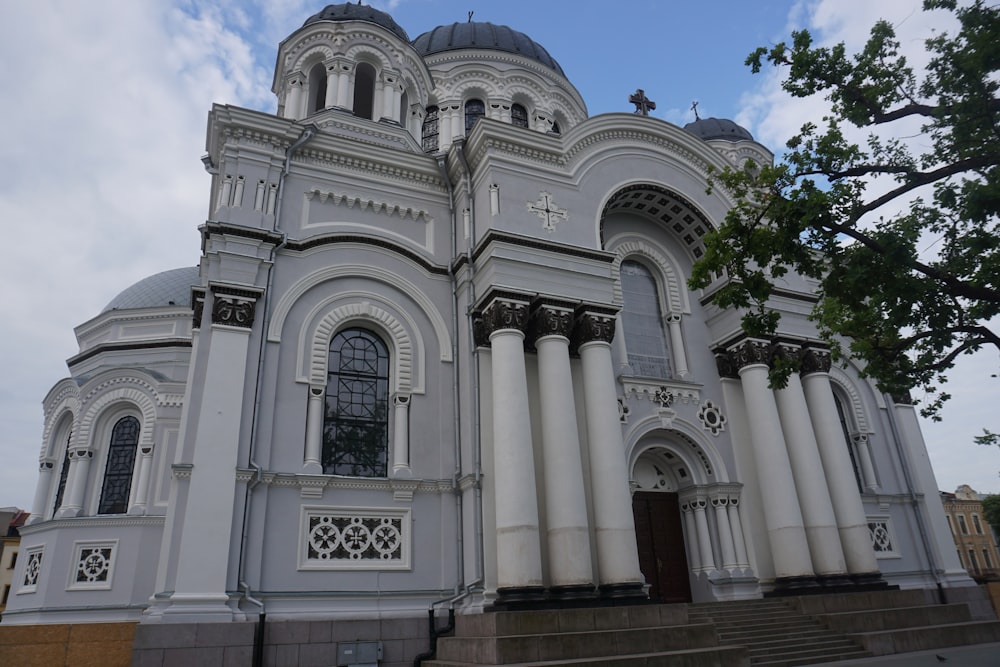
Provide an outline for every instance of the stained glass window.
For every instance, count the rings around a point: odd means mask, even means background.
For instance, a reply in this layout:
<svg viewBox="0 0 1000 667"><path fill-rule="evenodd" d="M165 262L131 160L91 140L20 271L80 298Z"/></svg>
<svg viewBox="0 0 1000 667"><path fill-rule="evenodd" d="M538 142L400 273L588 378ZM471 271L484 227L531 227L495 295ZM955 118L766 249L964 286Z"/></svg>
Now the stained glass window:
<svg viewBox="0 0 1000 667"><path fill-rule="evenodd" d="M387 346L377 335L365 329L351 328L340 332L333 337L330 344L323 439L323 467L326 474L365 477L387 477L388 439L389 358Z"/></svg>
<svg viewBox="0 0 1000 667"><path fill-rule="evenodd" d="M660 379L672 377L667 354L667 346L656 281L648 268L639 262L626 260L621 263L620 274L623 297L622 324L628 355L628 361L635 375Z"/></svg>
<svg viewBox="0 0 1000 667"><path fill-rule="evenodd" d="M485 105L483 101L478 99L471 99L465 103L465 134L468 135L477 120L485 115Z"/></svg>
<svg viewBox="0 0 1000 667"><path fill-rule="evenodd" d="M423 122L422 131L422 147L425 152L434 152L438 150L439 142L439 108L436 106L429 106L426 111L426 115Z"/></svg>
<svg viewBox="0 0 1000 667"><path fill-rule="evenodd" d="M112 430L102 491L97 514L122 514L126 512L140 429L139 420L132 416L127 416L118 420Z"/></svg>

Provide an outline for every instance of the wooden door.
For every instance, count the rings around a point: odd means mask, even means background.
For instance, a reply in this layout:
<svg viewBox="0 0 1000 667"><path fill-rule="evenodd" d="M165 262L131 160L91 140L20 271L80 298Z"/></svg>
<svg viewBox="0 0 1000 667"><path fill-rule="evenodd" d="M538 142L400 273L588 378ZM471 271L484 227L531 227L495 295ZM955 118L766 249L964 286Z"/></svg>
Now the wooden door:
<svg viewBox="0 0 1000 667"><path fill-rule="evenodd" d="M662 603L691 602L689 576L678 497L676 493L648 492L636 492L633 497L633 504L640 568L650 587L649 593L651 600Z"/></svg>

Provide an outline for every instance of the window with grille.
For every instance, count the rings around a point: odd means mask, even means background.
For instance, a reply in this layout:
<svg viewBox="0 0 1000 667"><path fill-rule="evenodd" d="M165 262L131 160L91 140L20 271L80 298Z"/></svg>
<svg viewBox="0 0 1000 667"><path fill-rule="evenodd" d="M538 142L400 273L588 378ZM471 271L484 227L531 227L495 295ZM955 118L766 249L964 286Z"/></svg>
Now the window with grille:
<svg viewBox="0 0 1000 667"><path fill-rule="evenodd" d="M628 361L635 375L660 379L672 377L669 361L657 284L653 275L646 266L636 261L626 260L621 263L620 276L623 298L622 325L628 356Z"/></svg>
<svg viewBox="0 0 1000 667"><path fill-rule="evenodd" d="M513 104L511 108L511 121L514 126L525 128L529 128L528 115L526 108L519 104Z"/></svg>
<svg viewBox="0 0 1000 667"><path fill-rule="evenodd" d="M363 477L387 477L388 441L389 357L387 347L380 337L365 329L351 328L338 333L332 338L329 349L328 374L323 439L323 467L326 474Z"/></svg>
<svg viewBox="0 0 1000 667"><path fill-rule="evenodd" d="M481 118L485 116L485 105L483 101L478 99L471 99L465 103L465 134L468 135L475 123Z"/></svg>
<svg viewBox="0 0 1000 667"><path fill-rule="evenodd" d="M425 152L434 152L438 150L439 144L439 108L436 106L431 106L427 108L422 127L422 147Z"/></svg>
<svg viewBox="0 0 1000 667"><path fill-rule="evenodd" d="M126 513L140 429L139 420L133 416L127 416L118 420L112 430L108 452L103 485L97 514L121 514Z"/></svg>

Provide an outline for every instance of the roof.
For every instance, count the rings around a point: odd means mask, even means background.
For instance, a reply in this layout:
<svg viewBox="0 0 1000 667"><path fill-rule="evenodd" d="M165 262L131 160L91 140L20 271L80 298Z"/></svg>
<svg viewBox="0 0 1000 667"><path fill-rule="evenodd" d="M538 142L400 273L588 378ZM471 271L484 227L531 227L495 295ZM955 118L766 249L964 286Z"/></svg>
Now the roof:
<svg viewBox="0 0 1000 667"><path fill-rule="evenodd" d="M721 139L735 142L746 140L753 141L754 139L750 132L731 120L711 117L694 121L685 125L683 129L693 135L705 140Z"/></svg>
<svg viewBox="0 0 1000 667"><path fill-rule="evenodd" d="M492 50L518 54L536 61L561 75L565 76L561 67L546 49L525 34L503 25L497 25L487 22L469 22L461 23L457 22L447 26L439 26L418 36L412 43L419 55L424 56L453 50L468 49Z"/></svg>
<svg viewBox="0 0 1000 667"><path fill-rule="evenodd" d="M174 306L191 307L191 287L200 283L200 272L197 266L174 269L155 274L139 281L121 292L102 309L102 313L114 310Z"/></svg>
<svg viewBox="0 0 1000 667"><path fill-rule="evenodd" d="M409 37L403 28L398 25L390 15L367 5L348 3L329 5L319 12L311 16L304 22L302 27L321 21L363 21L378 25L388 30L404 41L409 42Z"/></svg>

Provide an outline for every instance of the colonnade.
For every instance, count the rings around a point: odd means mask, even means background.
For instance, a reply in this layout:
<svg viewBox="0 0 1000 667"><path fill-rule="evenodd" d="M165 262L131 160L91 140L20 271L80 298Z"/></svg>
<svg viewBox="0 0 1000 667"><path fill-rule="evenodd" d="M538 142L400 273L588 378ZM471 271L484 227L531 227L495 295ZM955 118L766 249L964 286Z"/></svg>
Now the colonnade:
<svg viewBox="0 0 1000 667"><path fill-rule="evenodd" d="M830 383L830 353L821 349L746 339L718 355L720 374L740 381L746 405L754 459L760 488L763 512L775 570L777 588L875 584L881 579ZM769 369L776 356L795 357L802 371L791 375L785 388L773 389L769 386Z"/></svg>
<svg viewBox="0 0 1000 667"><path fill-rule="evenodd" d="M323 108L334 108L353 109L357 63L343 58L337 58L332 61L323 63L326 73L326 85ZM373 121L384 117L408 127L407 117L399 117L404 91L402 75L390 70L377 71L374 83ZM308 73L296 72L288 77L288 94L285 102L284 117L297 120L309 115L307 110L309 78Z"/></svg>
<svg viewBox="0 0 1000 667"><path fill-rule="evenodd" d="M615 313L604 308L541 300L516 294L494 293L487 298L479 316L479 343L492 347L492 406L493 466L497 545L497 606L528 604L547 598L567 600L600 596L617 599L642 598L644 580L639 567L627 465L618 414L611 344L614 334ZM591 477L584 479L570 356L571 347L579 352L582 367L584 404ZM538 356L541 443L532 443L524 342L533 344ZM547 551L550 565L547 592L543 576L539 505L535 484L534 447L542 448ZM586 512L586 483L590 483L594 511L591 525ZM596 541L597 567L591 561L591 533Z"/></svg>
<svg viewBox="0 0 1000 667"><path fill-rule="evenodd" d="M719 569L731 572L750 569L749 558L739 512L741 484L709 486L700 486L687 489L680 493L680 508L684 524L689 568L694 572L709 572ZM714 514L719 553L715 553L708 517L709 513Z"/></svg>

